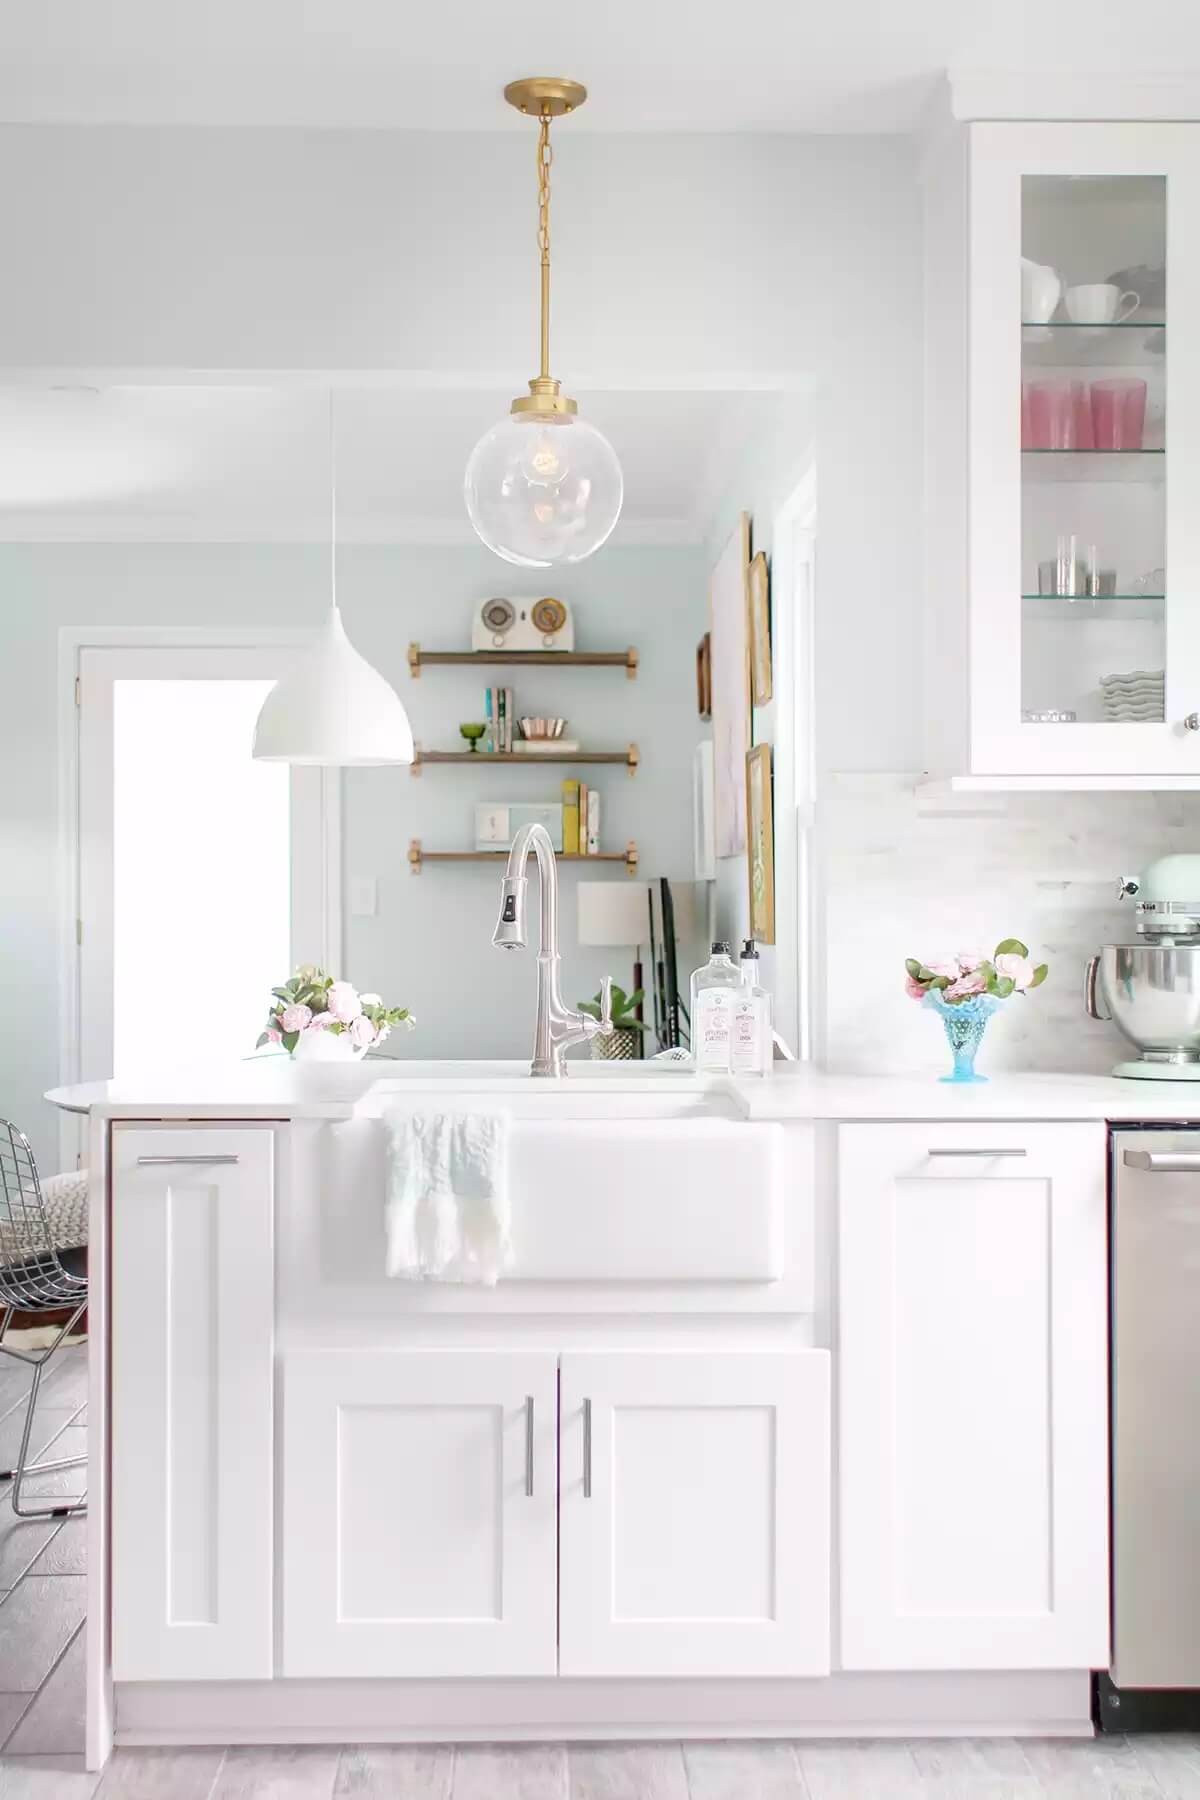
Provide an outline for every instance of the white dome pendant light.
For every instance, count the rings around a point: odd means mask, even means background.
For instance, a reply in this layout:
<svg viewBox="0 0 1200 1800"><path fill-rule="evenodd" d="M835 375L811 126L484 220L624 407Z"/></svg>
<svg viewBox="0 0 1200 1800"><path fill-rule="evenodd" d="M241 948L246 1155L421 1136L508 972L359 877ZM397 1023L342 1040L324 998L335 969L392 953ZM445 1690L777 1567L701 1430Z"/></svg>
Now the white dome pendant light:
<svg viewBox="0 0 1200 1800"><path fill-rule="evenodd" d="M270 691L261 708L255 728L253 758L299 765L368 766L414 762L413 734L406 710L391 684L354 649L345 632L337 602L337 505L333 397L331 392L329 406L331 496L331 590L329 615L318 639Z"/></svg>
<svg viewBox="0 0 1200 1800"><path fill-rule="evenodd" d="M606 541L618 520L624 495L620 463L604 435L579 417L576 401L564 395L549 369L550 250L549 210L551 153L549 136L551 119L574 111L588 97L582 84L560 78L542 77L515 81L505 88L505 99L524 114L538 117L538 230L541 282L540 373L529 382L530 394L513 399L510 413L479 440L468 461L464 484L467 509L475 531L488 547L510 563L537 568L583 561Z"/></svg>

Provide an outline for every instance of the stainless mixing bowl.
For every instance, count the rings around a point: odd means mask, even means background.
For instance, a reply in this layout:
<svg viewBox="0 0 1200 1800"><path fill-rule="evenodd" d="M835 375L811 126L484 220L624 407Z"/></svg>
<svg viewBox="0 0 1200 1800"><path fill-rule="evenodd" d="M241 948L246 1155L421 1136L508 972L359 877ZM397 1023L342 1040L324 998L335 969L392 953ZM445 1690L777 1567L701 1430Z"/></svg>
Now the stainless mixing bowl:
<svg viewBox="0 0 1200 1800"><path fill-rule="evenodd" d="M1200 1061L1200 944L1180 942L1105 946L1089 963L1087 978L1087 1010L1094 1019L1111 1018L1145 1060Z"/></svg>

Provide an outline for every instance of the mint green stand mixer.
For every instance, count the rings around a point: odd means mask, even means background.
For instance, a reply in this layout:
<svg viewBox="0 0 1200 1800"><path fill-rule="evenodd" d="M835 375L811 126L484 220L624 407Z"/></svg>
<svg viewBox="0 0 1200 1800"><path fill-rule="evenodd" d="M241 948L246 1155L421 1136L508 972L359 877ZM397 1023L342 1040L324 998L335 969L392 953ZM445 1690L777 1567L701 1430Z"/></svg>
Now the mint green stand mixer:
<svg viewBox="0 0 1200 1800"><path fill-rule="evenodd" d="M1136 942L1107 945L1088 963L1085 998L1089 1017L1112 1021L1138 1052L1135 1058L1118 1063L1112 1073L1121 1078L1200 1081L1200 853L1167 855L1151 864L1142 875L1121 877L1118 896L1135 901Z"/></svg>

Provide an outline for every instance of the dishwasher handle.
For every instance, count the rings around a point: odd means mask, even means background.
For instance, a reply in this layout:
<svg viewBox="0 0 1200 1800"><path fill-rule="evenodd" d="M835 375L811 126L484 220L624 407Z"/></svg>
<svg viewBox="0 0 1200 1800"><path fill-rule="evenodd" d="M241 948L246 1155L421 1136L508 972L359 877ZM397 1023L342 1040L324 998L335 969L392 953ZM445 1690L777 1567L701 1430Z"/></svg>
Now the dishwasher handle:
<svg viewBox="0 0 1200 1800"><path fill-rule="evenodd" d="M1200 1173L1200 1151L1151 1151L1127 1148L1123 1152L1123 1162L1129 1168L1146 1172L1181 1173Z"/></svg>

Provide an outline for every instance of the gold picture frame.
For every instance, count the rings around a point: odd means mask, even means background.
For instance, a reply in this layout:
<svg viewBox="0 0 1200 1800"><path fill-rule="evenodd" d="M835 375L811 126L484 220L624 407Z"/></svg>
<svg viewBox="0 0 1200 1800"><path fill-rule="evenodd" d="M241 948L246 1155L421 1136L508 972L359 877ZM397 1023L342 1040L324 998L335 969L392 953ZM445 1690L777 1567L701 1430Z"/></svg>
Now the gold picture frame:
<svg viewBox="0 0 1200 1800"><path fill-rule="evenodd" d="M744 511L720 551L710 577L711 689L712 732L714 748L714 809L717 859L746 854L745 755L752 742L752 703L749 645L747 571L750 559L750 515Z"/></svg>
<svg viewBox="0 0 1200 1800"><path fill-rule="evenodd" d="M775 943L775 918L772 777L772 749L768 742L750 749L746 756L747 872L748 878L750 935L758 941L768 945Z"/></svg>
<svg viewBox="0 0 1200 1800"><path fill-rule="evenodd" d="M759 551L750 562L747 573L747 584L750 636L750 652L753 702L756 707L764 706L771 701L773 692L770 629L770 599L769 570L765 552Z"/></svg>

